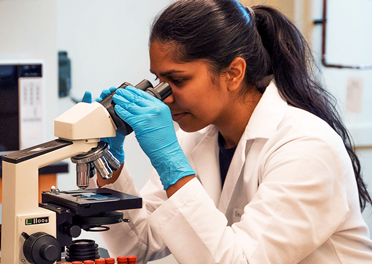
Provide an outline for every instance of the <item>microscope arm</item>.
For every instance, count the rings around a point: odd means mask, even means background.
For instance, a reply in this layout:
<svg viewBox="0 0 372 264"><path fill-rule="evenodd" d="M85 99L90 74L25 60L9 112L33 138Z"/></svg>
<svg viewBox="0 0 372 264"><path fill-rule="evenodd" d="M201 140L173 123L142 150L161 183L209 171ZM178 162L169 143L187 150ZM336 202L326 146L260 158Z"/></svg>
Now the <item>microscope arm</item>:
<svg viewBox="0 0 372 264"><path fill-rule="evenodd" d="M78 154L86 152L95 147L99 139L93 139L89 140L80 140L72 141L56 140L45 143L23 150L12 153L3 157L3 175L2 226L7 228L2 228L2 258L4 263L19 263L23 256L20 250L23 244L22 231L31 234L40 231L39 229L43 227L43 231L55 237L56 235L56 229L55 225L56 219L55 213L39 207L38 198L38 169L42 167ZM42 225L35 224L27 225L27 221L39 217L41 221L48 221Z"/></svg>

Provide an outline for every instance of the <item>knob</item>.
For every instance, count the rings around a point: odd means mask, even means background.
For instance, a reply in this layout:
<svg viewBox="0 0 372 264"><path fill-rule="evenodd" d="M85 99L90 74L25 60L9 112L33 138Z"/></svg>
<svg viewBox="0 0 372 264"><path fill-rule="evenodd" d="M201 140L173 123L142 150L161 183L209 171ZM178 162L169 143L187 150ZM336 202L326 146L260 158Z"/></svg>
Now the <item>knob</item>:
<svg viewBox="0 0 372 264"><path fill-rule="evenodd" d="M64 233L71 237L75 238L79 236L80 236L81 232L81 228L77 225L66 225L64 228Z"/></svg>
<svg viewBox="0 0 372 264"><path fill-rule="evenodd" d="M52 261L54 262L59 253L58 249L56 245L42 245L39 251L41 258L46 259L44 260Z"/></svg>
<svg viewBox="0 0 372 264"><path fill-rule="evenodd" d="M38 232L29 236L28 234L22 232L22 236L26 239L23 245L23 252L26 258L30 263L45 264L51 264L58 260L61 256L61 247L58 241L52 236L43 232Z"/></svg>

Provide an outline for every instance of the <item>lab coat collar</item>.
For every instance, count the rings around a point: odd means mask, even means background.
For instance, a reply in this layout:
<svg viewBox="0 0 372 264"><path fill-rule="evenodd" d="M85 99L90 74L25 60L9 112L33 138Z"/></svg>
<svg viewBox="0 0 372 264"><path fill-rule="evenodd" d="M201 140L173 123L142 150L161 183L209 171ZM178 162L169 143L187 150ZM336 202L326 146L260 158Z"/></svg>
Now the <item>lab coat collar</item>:
<svg viewBox="0 0 372 264"><path fill-rule="evenodd" d="M287 103L281 96L276 86L275 81L272 81L266 89L255 109L252 114L244 133L242 137L246 140L258 138L270 138L273 133L275 132L285 113L287 107Z"/></svg>

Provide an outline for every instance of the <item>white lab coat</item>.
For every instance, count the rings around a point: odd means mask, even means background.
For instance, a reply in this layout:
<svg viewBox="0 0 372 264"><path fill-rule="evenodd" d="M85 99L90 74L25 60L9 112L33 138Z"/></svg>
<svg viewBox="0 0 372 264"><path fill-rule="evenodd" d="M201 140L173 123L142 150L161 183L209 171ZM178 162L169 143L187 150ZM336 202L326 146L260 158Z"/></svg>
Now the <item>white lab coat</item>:
<svg viewBox="0 0 372 264"><path fill-rule="evenodd" d="M194 133L178 132L179 141L191 165L195 170L197 178L190 181L168 200L159 179L155 172L139 194L134 186L131 177L125 167L118 181L109 187L125 192L143 197L143 209L125 211L125 215L131 222L111 226L111 231L102 233L112 256L134 254L138 256L140 263L163 256L170 251L179 263L202 264L216 263L231 264L247 263L252 264L276 263L327 264L345 263L356 264L372 263L372 245L367 227L361 216L355 179L351 163L341 139L324 121L305 111L289 106L280 96L274 83L270 83L256 108L236 149L222 191L221 187L218 158L217 130L213 125Z"/></svg>

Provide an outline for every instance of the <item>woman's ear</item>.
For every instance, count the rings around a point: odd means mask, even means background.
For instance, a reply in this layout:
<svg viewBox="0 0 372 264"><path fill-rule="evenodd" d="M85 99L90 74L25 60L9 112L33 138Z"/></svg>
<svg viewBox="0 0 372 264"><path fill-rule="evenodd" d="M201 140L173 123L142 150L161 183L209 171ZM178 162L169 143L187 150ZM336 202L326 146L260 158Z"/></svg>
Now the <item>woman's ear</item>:
<svg viewBox="0 0 372 264"><path fill-rule="evenodd" d="M245 76L246 64L245 60L240 57L236 57L231 63L228 69L227 73L228 89L231 91L235 90L239 88Z"/></svg>

